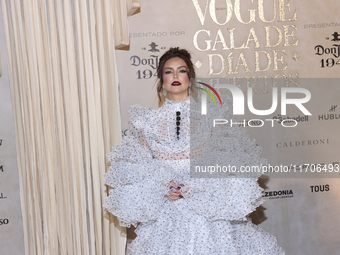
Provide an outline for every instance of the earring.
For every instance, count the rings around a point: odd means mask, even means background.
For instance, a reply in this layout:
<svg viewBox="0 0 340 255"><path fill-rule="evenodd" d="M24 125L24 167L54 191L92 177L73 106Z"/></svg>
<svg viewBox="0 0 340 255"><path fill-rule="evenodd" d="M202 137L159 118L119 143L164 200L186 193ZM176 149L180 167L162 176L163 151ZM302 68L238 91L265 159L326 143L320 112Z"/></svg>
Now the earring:
<svg viewBox="0 0 340 255"><path fill-rule="evenodd" d="M164 98L167 94L166 90L164 90L163 88L163 92Z"/></svg>
<svg viewBox="0 0 340 255"><path fill-rule="evenodd" d="M189 88L189 97L191 94L191 85Z"/></svg>

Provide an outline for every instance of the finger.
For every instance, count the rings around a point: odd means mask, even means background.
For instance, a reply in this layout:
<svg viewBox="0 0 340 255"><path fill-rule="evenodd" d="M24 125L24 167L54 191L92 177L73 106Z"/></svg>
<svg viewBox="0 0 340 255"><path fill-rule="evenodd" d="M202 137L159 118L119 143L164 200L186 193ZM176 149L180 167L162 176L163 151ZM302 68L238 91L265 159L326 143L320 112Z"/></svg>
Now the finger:
<svg viewBox="0 0 340 255"><path fill-rule="evenodd" d="M175 192L171 191L170 190L170 195L177 196L175 197L181 196L181 193L178 191Z"/></svg>
<svg viewBox="0 0 340 255"><path fill-rule="evenodd" d="M179 199L179 197L175 197L177 198L172 198L171 201L174 201Z"/></svg>
<svg viewBox="0 0 340 255"><path fill-rule="evenodd" d="M170 187L173 187L177 189L180 189L180 187L174 183L172 182L170 182Z"/></svg>
<svg viewBox="0 0 340 255"><path fill-rule="evenodd" d="M171 196L167 196L167 198L170 200L168 201L173 201L175 199Z"/></svg>
<svg viewBox="0 0 340 255"><path fill-rule="evenodd" d="M172 194L168 197L170 197L174 200L176 200L180 198L180 196L176 194Z"/></svg>
<svg viewBox="0 0 340 255"><path fill-rule="evenodd" d="M173 194L169 195L175 199L183 198L184 197L180 194L175 193Z"/></svg>
<svg viewBox="0 0 340 255"><path fill-rule="evenodd" d="M175 190L171 189L170 192L177 194L181 194L181 191L179 190Z"/></svg>

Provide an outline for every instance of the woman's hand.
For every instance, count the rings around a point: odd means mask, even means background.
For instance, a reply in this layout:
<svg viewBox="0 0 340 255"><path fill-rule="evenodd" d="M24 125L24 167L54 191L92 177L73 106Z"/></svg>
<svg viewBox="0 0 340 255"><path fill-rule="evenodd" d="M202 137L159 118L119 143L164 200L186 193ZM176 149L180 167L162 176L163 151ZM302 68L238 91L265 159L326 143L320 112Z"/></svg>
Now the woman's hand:
<svg viewBox="0 0 340 255"><path fill-rule="evenodd" d="M181 194L180 190L180 186L177 186L175 183L171 182L170 183L170 189L172 188L176 190L177 191L172 191L171 189L170 194L170 195L166 197L171 201L174 201L183 197Z"/></svg>

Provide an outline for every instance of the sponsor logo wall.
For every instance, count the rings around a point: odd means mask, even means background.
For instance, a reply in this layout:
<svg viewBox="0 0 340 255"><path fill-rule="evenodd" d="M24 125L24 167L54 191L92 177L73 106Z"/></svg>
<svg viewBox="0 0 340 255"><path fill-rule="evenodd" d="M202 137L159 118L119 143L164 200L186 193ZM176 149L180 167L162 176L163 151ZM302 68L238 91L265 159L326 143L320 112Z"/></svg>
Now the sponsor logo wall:
<svg viewBox="0 0 340 255"><path fill-rule="evenodd" d="M340 179L338 150L340 143L338 132L340 125L339 77L340 63L340 20L335 11L340 5L336 0L331 0L327 5L321 2L312 2L305 0L257 0L253 1L177 0L162 2L150 0L142 2L141 12L130 17L130 48L117 52L120 87L121 108L123 135L127 128L129 117L127 110L131 104L140 104L147 107L157 107L156 85L156 68L160 57L168 48L177 46L188 49L192 55L198 78L209 82L211 86L221 83L235 85L246 94L248 86L253 89L254 106L258 109L269 109L271 105L272 88L299 87L308 89L311 93L311 100L304 105L313 115L304 115L297 107L288 106L286 115L281 114L280 107L273 113L267 116L256 116L248 111L242 116L237 116L237 120L252 120L251 126L261 122L255 120L276 119L278 124L287 119L294 119L298 125L289 129L280 125L271 126L267 124L258 128L245 125L249 133L263 149L262 156L268 159L272 166L291 166L291 173L267 173L258 181L265 190L264 195L265 203L251 214L252 220L260 226L277 237L279 244L290 254L339 254L340 219L338 215L340 208Z"/></svg>
<svg viewBox="0 0 340 255"><path fill-rule="evenodd" d="M266 202L251 215L252 220L277 237L279 244L290 254L339 254L340 217L338 216L340 209L339 149L340 139L338 132L340 125L339 79L340 61L340 22L337 10L340 8L340 2L333 0L327 2L302 0L258 0L250 1L194 0L180 0L164 1L150 0L142 2L141 12L130 17L130 47L116 52L119 75L123 135L127 128L129 117L127 111L130 105L139 104L149 107L157 107L156 84L156 68L160 57L168 48L177 46L188 49L192 55L198 78L210 80L210 86L220 83L234 84L245 92L249 86L254 90L254 104L259 109L266 109L270 108L272 87L300 87L308 89L313 97L305 106L313 116L305 116L298 108L287 107L287 115L281 115L280 108L269 116L255 116L248 112L243 116L236 117L243 120L266 119L277 119L279 124L286 119L293 119L299 124L293 128L266 125L258 128L246 126L250 136L256 138L257 142L263 149L263 156L274 166L294 166L290 174L267 173L258 181L265 190L263 196ZM5 38L0 25L0 46L3 75L0 79L0 196L0 254L24 254L24 245L19 193L19 180L17 168L14 124L7 67Z"/></svg>

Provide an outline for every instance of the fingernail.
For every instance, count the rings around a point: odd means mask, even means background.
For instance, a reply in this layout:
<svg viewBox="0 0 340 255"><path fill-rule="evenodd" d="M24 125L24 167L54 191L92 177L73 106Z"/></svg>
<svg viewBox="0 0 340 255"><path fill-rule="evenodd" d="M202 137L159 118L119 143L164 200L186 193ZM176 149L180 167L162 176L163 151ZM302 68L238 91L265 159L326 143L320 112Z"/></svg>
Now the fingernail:
<svg viewBox="0 0 340 255"><path fill-rule="evenodd" d="M183 196L181 194L179 197L183 198Z"/></svg>

